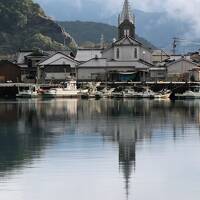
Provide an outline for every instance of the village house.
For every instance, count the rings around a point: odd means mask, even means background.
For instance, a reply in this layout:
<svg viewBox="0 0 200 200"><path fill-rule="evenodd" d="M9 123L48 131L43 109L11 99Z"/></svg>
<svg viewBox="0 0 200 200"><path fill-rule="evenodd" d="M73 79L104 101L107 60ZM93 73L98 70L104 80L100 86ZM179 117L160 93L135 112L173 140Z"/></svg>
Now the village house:
<svg viewBox="0 0 200 200"><path fill-rule="evenodd" d="M2 83L9 82L18 83L16 82L21 82L21 71L20 66L17 65L7 60L0 60L0 82Z"/></svg>
<svg viewBox="0 0 200 200"><path fill-rule="evenodd" d="M35 82L37 78L38 64L41 60L43 60L51 55L55 54L57 52L55 51L51 51L33 50L20 50L16 56L16 64L21 67L22 81L25 82ZM62 52L65 53L63 54L70 55L72 52L68 50L67 50Z"/></svg>
<svg viewBox="0 0 200 200"><path fill-rule="evenodd" d="M199 67L199 64L192 61L183 57L178 60L173 61L166 64L167 76L167 80L174 81L190 81L191 77L190 76L190 71Z"/></svg>
<svg viewBox="0 0 200 200"><path fill-rule="evenodd" d="M76 76L76 67L79 63L78 61L74 60L74 58L61 52L58 52L52 55L51 55L43 60L39 63L38 64L38 81L42 83L48 83L52 82L57 83L64 81L68 78L75 78Z"/></svg>

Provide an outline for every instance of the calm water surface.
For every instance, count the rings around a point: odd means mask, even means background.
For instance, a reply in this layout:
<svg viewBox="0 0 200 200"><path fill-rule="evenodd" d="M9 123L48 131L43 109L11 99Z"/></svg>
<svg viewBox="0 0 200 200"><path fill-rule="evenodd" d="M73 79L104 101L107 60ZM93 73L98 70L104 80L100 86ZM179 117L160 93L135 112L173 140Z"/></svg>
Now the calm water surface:
<svg viewBox="0 0 200 200"><path fill-rule="evenodd" d="M0 101L0 199L5 200L103 200L170 200L200 200L200 101L183 101L173 102L167 101L103 100L98 101L92 100L71 100L52 100L46 101L36 100Z"/></svg>

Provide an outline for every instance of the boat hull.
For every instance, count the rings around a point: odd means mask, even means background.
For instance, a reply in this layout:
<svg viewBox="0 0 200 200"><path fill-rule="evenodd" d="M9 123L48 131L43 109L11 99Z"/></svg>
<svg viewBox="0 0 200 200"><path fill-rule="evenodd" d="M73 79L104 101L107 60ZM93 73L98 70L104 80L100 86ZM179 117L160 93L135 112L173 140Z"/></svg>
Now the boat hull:
<svg viewBox="0 0 200 200"><path fill-rule="evenodd" d="M54 90L56 91L51 92L53 91L49 91L43 92L41 96L43 97L41 98L75 98L79 97L79 91L59 91L61 92Z"/></svg>

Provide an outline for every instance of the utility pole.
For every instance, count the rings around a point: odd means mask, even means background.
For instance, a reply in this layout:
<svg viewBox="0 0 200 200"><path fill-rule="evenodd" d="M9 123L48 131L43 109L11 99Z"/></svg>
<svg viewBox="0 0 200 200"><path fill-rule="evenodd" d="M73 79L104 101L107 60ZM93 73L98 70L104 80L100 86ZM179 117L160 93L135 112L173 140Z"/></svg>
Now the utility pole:
<svg viewBox="0 0 200 200"><path fill-rule="evenodd" d="M104 36L105 35L101 34L100 44L100 48L103 49L104 47Z"/></svg>
<svg viewBox="0 0 200 200"><path fill-rule="evenodd" d="M173 55L177 54L176 53L177 42L178 38L174 37L173 40L173 45L172 43L173 49Z"/></svg>

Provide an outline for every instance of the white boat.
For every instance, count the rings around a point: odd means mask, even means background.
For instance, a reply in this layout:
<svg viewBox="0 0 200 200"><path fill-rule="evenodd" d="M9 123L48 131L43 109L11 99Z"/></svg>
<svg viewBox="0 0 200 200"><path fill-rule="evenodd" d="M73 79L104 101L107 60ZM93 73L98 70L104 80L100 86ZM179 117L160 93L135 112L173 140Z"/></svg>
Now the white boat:
<svg viewBox="0 0 200 200"><path fill-rule="evenodd" d="M122 92L123 93L123 97L126 98L136 98L140 97L140 93L137 92L133 89L127 89Z"/></svg>
<svg viewBox="0 0 200 200"><path fill-rule="evenodd" d="M198 91L193 91L189 90L187 91L182 94L175 94L175 98L182 99L200 99L200 92Z"/></svg>
<svg viewBox="0 0 200 200"><path fill-rule="evenodd" d="M15 96L18 98L35 98L39 97L39 91L38 93L39 89L36 85L31 85L28 90L25 90L19 91L17 95Z"/></svg>
<svg viewBox="0 0 200 200"><path fill-rule="evenodd" d="M164 90L160 92L154 94L154 98L159 99L169 99L172 93L170 90Z"/></svg>
<svg viewBox="0 0 200 200"><path fill-rule="evenodd" d="M88 92L84 93L81 93L81 97L85 99L94 98L96 98L97 90L93 89L95 90L91 89L89 89Z"/></svg>
<svg viewBox="0 0 200 200"><path fill-rule="evenodd" d="M109 88L104 88L102 91L96 92L96 98L111 98L112 97L112 93L115 89L116 88L107 89Z"/></svg>
<svg viewBox="0 0 200 200"><path fill-rule="evenodd" d="M146 89L144 89L146 90L142 92L138 92L135 96L137 98L154 98L155 92L154 92L148 88Z"/></svg>
<svg viewBox="0 0 200 200"><path fill-rule="evenodd" d="M76 81L69 81L65 82L64 86L57 88L52 88L46 91L43 91L42 93L42 97L47 98L65 98L69 97L73 98L74 97L78 97L80 92L77 88Z"/></svg>
<svg viewBox="0 0 200 200"><path fill-rule="evenodd" d="M96 98L96 94L98 93L97 88L101 83L100 82L96 83L88 83L88 89L89 87L88 92L84 92L84 94L82 91L81 96L82 98L87 99Z"/></svg>

